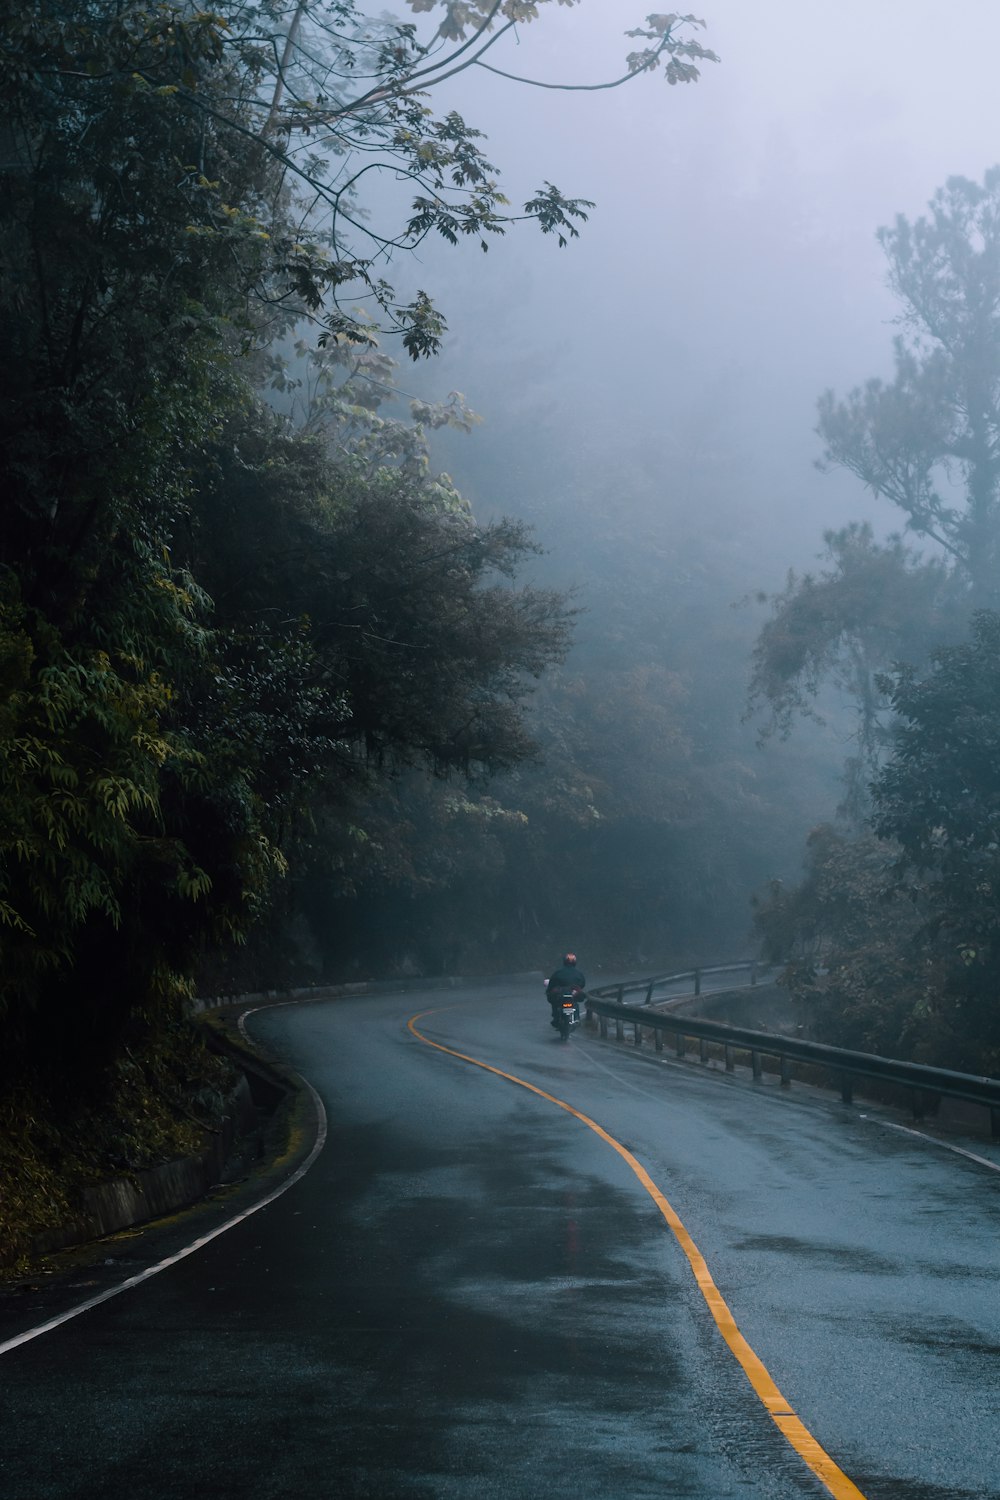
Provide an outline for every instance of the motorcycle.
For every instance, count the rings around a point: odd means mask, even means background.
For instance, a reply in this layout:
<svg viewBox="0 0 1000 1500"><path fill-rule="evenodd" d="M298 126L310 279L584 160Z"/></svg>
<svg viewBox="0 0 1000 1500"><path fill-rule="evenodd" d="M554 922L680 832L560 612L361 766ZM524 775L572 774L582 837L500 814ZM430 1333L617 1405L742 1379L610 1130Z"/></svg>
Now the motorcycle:
<svg viewBox="0 0 1000 1500"><path fill-rule="evenodd" d="M560 1007L555 1011L554 1020L561 1041L567 1042L571 1029L580 1023L579 999L582 993L580 989L571 989L562 992Z"/></svg>

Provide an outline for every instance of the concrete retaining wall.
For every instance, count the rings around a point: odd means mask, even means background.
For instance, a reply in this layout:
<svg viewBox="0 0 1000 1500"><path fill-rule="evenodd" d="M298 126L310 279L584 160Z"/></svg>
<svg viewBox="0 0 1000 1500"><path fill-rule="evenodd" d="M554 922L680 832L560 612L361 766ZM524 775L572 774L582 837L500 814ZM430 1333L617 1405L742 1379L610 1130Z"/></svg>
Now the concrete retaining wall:
<svg viewBox="0 0 1000 1500"><path fill-rule="evenodd" d="M200 1153L83 1188L81 1212L56 1227L38 1232L31 1237L29 1255L36 1259L74 1245L85 1243L187 1207L206 1195L222 1179L226 1161L237 1140L259 1129L258 1114L246 1074L242 1074L228 1100L223 1125L217 1132L204 1132L205 1147Z"/></svg>

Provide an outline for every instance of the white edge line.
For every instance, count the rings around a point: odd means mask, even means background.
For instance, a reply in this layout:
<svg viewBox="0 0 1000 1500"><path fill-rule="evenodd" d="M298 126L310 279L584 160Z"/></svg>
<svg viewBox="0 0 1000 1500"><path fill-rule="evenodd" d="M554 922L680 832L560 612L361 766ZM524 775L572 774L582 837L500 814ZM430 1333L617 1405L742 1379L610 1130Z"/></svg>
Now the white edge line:
<svg viewBox="0 0 1000 1500"><path fill-rule="evenodd" d="M994 1172L1000 1173L1000 1164L982 1156L909 1127L893 1122L881 1120L874 1121L886 1128L915 1137L923 1141L966 1158Z"/></svg>
<svg viewBox="0 0 1000 1500"><path fill-rule="evenodd" d="M63 1313L0 1344L0 1356L25 1344L118 1295L137 1286L192 1254L273 1202L299 1181L311 1167L325 1145L327 1134L327 1117L322 1101L313 1086L298 1074L309 1094L317 1114L318 1123L317 1138L308 1156L289 1178L252 1206L170 1256L119 1284L96 1295ZM258 1006L241 1013L237 1023L242 1035L249 1040L244 1025L247 1016L269 1006ZM281 1004L293 1004L297 1002L281 1002Z"/></svg>
<svg viewBox="0 0 1000 1500"><path fill-rule="evenodd" d="M882 1127L912 1136L922 1141L963 1157L996 1173L1000 1173L1000 1164L992 1160L948 1142L934 1137L910 1127L859 1112L858 1116ZM602 1064L598 1064L587 1052L578 1050L578 1056L585 1057L620 1082L629 1082ZM674 1060L670 1058L663 1058L660 1065L674 1066ZM650 1091L639 1089L637 1085L627 1084L647 1096L651 1096Z"/></svg>

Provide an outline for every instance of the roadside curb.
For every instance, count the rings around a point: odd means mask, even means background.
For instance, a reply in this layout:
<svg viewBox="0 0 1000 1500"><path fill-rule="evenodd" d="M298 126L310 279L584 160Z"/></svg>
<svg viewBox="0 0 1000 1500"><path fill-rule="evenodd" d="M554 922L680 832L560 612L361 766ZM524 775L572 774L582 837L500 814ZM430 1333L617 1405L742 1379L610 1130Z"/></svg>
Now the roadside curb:
<svg viewBox="0 0 1000 1500"><path fill-rule="evenodd" d="M239 1070L240 1081L230 1101L231 1107L216 1140L201 1152L84 1187L82 1210L56 1227L39 1231L30 1237L26 1257L29 1267L112 1240L119 1234L145 1231L207 1203L232 1202L266 1194L301 1165L315 1145L321 1122L309 1084L290 1068L266 1057L239 1029L240 1006L230 1015L195 1017L211 1049L229 1058ZM242 1142L256 1157L244 1178L226 1182L224 1168Z"/></svg>
<svg viewBox="0 0 1000 1500"><path fill-rule="evenodd" d="M160 1258L124 1280L118 1280L122 1266L136 1261L135 1256L107 1257L95 1265L96 1255L119 1235L82 1247L90 1279L82 1285L104 1286L86 1299L66 1305L66 1293L76 1291L81 1282L69 1283L64 1275L46 1287L24 1285L19 1289L41 1298L27 1305L22 1298L13 1322L22 1326L5 1339L0 1330L0 1356L16 1350L95 1307L130 1290L171 1268L238 1226L282 1196L309 1171L325 1145L327 1133L325 1110L318 1095L306 1079L299 1079L301 1088L289 1097L305 1100L312 1125L308 1139L303 1131L291 1130L289 1147L279 1159L269 1161L259 1176L221 1199L217 1196L203 1197L185 1212L145 1225L161 1252ZM302 1110L296 1113L296 1123L302 1123ZM192 1231L200 1227L203 1232L192 1237ZM18 1287L9 1288L16 1298Z"/></svg>

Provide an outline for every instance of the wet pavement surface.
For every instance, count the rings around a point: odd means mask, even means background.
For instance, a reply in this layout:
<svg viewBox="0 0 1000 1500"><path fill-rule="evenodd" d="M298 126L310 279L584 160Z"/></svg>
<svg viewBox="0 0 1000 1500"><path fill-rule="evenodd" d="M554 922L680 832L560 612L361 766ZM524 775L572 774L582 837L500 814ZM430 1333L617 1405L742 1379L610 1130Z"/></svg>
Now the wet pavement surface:
<svg viewBox="0 0 1000 1500"><path fill-rule="evenodd" d="M889 1129L867 1109L713 1073L577 1033L563 1046L551 1031L537 985L520 984L461 993L372 996L259 1012L250 1031L309 1078L325 1102L331 1130L326 1148L307 1175L275 1203L159 1276L0 1358L0 1493L4 1500L90 1500L127 1493L151 1497L436 1497L689 1497L782 1500L829 1493L780 1435L721 1338L673 1235L625 1162L589 1128L545 1099L421 1044L404 1025L419 1010L426 1036L519 1076L583 1111L635 1153L687 1226L743 1332L796 1412L868 1500L1000 1500L1000 1177L976 1164ZM0 1340L120 1272L99 1262L76 1281L0 1302ZM181 1243L184 1222L116 1247L124 1275Z"/></svg>

